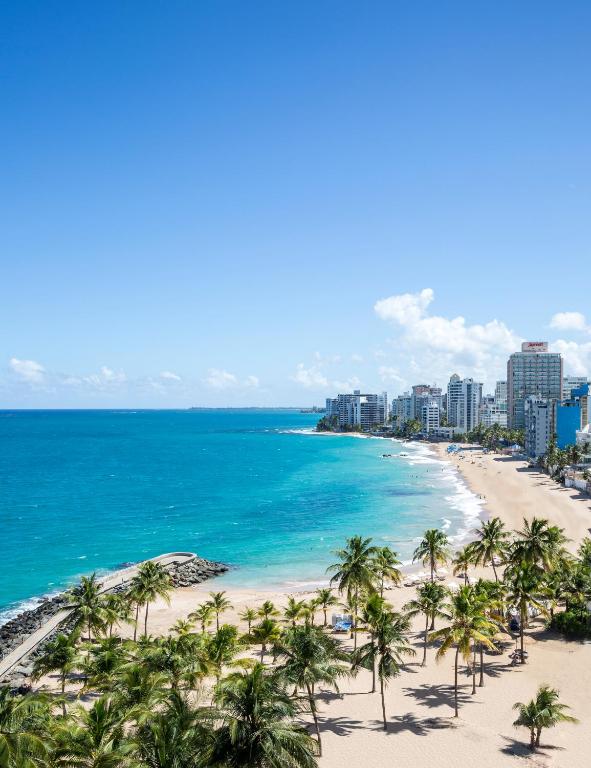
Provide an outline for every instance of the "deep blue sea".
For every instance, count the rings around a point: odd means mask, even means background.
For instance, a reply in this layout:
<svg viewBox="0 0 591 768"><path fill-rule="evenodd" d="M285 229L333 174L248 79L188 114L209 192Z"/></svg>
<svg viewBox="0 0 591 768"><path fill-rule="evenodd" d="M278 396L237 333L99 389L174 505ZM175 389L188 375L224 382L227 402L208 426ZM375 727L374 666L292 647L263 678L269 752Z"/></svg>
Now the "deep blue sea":
<svg viewBox="0 0 591 768"><path fill-rule="evenodd" d="M309 582L321 582L334 550L348 536L361 533L393 547L408 560L418 537L426 527L440 526L461 538L479 517L478 502L448 465L437 461L423 445L410 446L388 440L310 433L318 416L288 411L151 411L97 411L0 411L0 614L11 615L23 602L71 584L82 574L107 570L168 551L189 550L237 567L223 579L226 584L273 586L286 583L295 588Z"/></svg>

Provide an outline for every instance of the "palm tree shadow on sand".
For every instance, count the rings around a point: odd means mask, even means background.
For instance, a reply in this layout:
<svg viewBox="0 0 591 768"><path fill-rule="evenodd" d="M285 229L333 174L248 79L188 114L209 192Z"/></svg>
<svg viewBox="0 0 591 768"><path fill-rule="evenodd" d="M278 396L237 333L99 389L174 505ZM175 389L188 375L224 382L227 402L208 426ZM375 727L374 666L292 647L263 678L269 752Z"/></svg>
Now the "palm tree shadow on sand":
<svg viewBox="0 0 591 768"><path fill-rule="evenodd" d="M420 705L430 708L443 707L449 707L453 714L454 700L454 686L448 684L434 685L424 684L417 687L408 687L403 689L404 695L414 697ZM470 702L474 702L474 698L464 687L460 687L458 691L458 703L460 707Z"/></svg>

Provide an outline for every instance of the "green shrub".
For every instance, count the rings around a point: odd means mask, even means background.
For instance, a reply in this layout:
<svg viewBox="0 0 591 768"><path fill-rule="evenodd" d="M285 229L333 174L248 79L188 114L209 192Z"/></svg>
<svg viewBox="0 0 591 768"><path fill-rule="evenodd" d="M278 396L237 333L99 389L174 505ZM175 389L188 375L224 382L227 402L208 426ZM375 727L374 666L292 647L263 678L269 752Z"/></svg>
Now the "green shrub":
<svg viewBox="0 0 591 768"><path fill-rule="evenodd" d="M555 614L551 622L551 628L556 630L570 637L591 637L591 630L590 615L586 612L565 611Z"/></svg>

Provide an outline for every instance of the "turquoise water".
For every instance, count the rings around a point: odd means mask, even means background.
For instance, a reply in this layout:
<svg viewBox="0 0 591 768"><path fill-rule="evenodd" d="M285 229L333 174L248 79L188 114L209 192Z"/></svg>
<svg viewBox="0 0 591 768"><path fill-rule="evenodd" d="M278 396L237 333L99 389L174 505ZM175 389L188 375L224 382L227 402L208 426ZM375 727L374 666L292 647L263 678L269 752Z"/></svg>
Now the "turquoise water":
<svg viewBox="0 0 591 768"><path fill-rule="evenodd" d="M452 469L430 458L425 448L376 439L308 434L318 417L289 411L211 411L0 411L0 531L3 557L0 573L0 612L14 611L25 600L60 589L84 573L106 570L167 551L188 550L237 566L225 579L225 583L272 586L322 580L333 549L358 532L394 546L404 558L410 557L417 536L427 527L442 525L459 536L479 509ZM407 452L409 457L383 459L381 454Z"/></svg>

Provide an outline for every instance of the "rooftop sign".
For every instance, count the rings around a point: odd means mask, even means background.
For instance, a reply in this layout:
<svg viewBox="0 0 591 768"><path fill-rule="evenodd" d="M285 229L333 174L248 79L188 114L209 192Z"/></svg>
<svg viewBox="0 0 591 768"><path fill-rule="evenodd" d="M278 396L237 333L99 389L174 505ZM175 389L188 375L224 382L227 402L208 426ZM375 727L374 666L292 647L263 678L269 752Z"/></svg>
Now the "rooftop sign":
<svg viewBox="0 0 591 768"><path fill-rule="evenodd" d="M521 346L521 352L548 352L548 342L536 341L529 341L527 342L523 342Z"/></svg>

